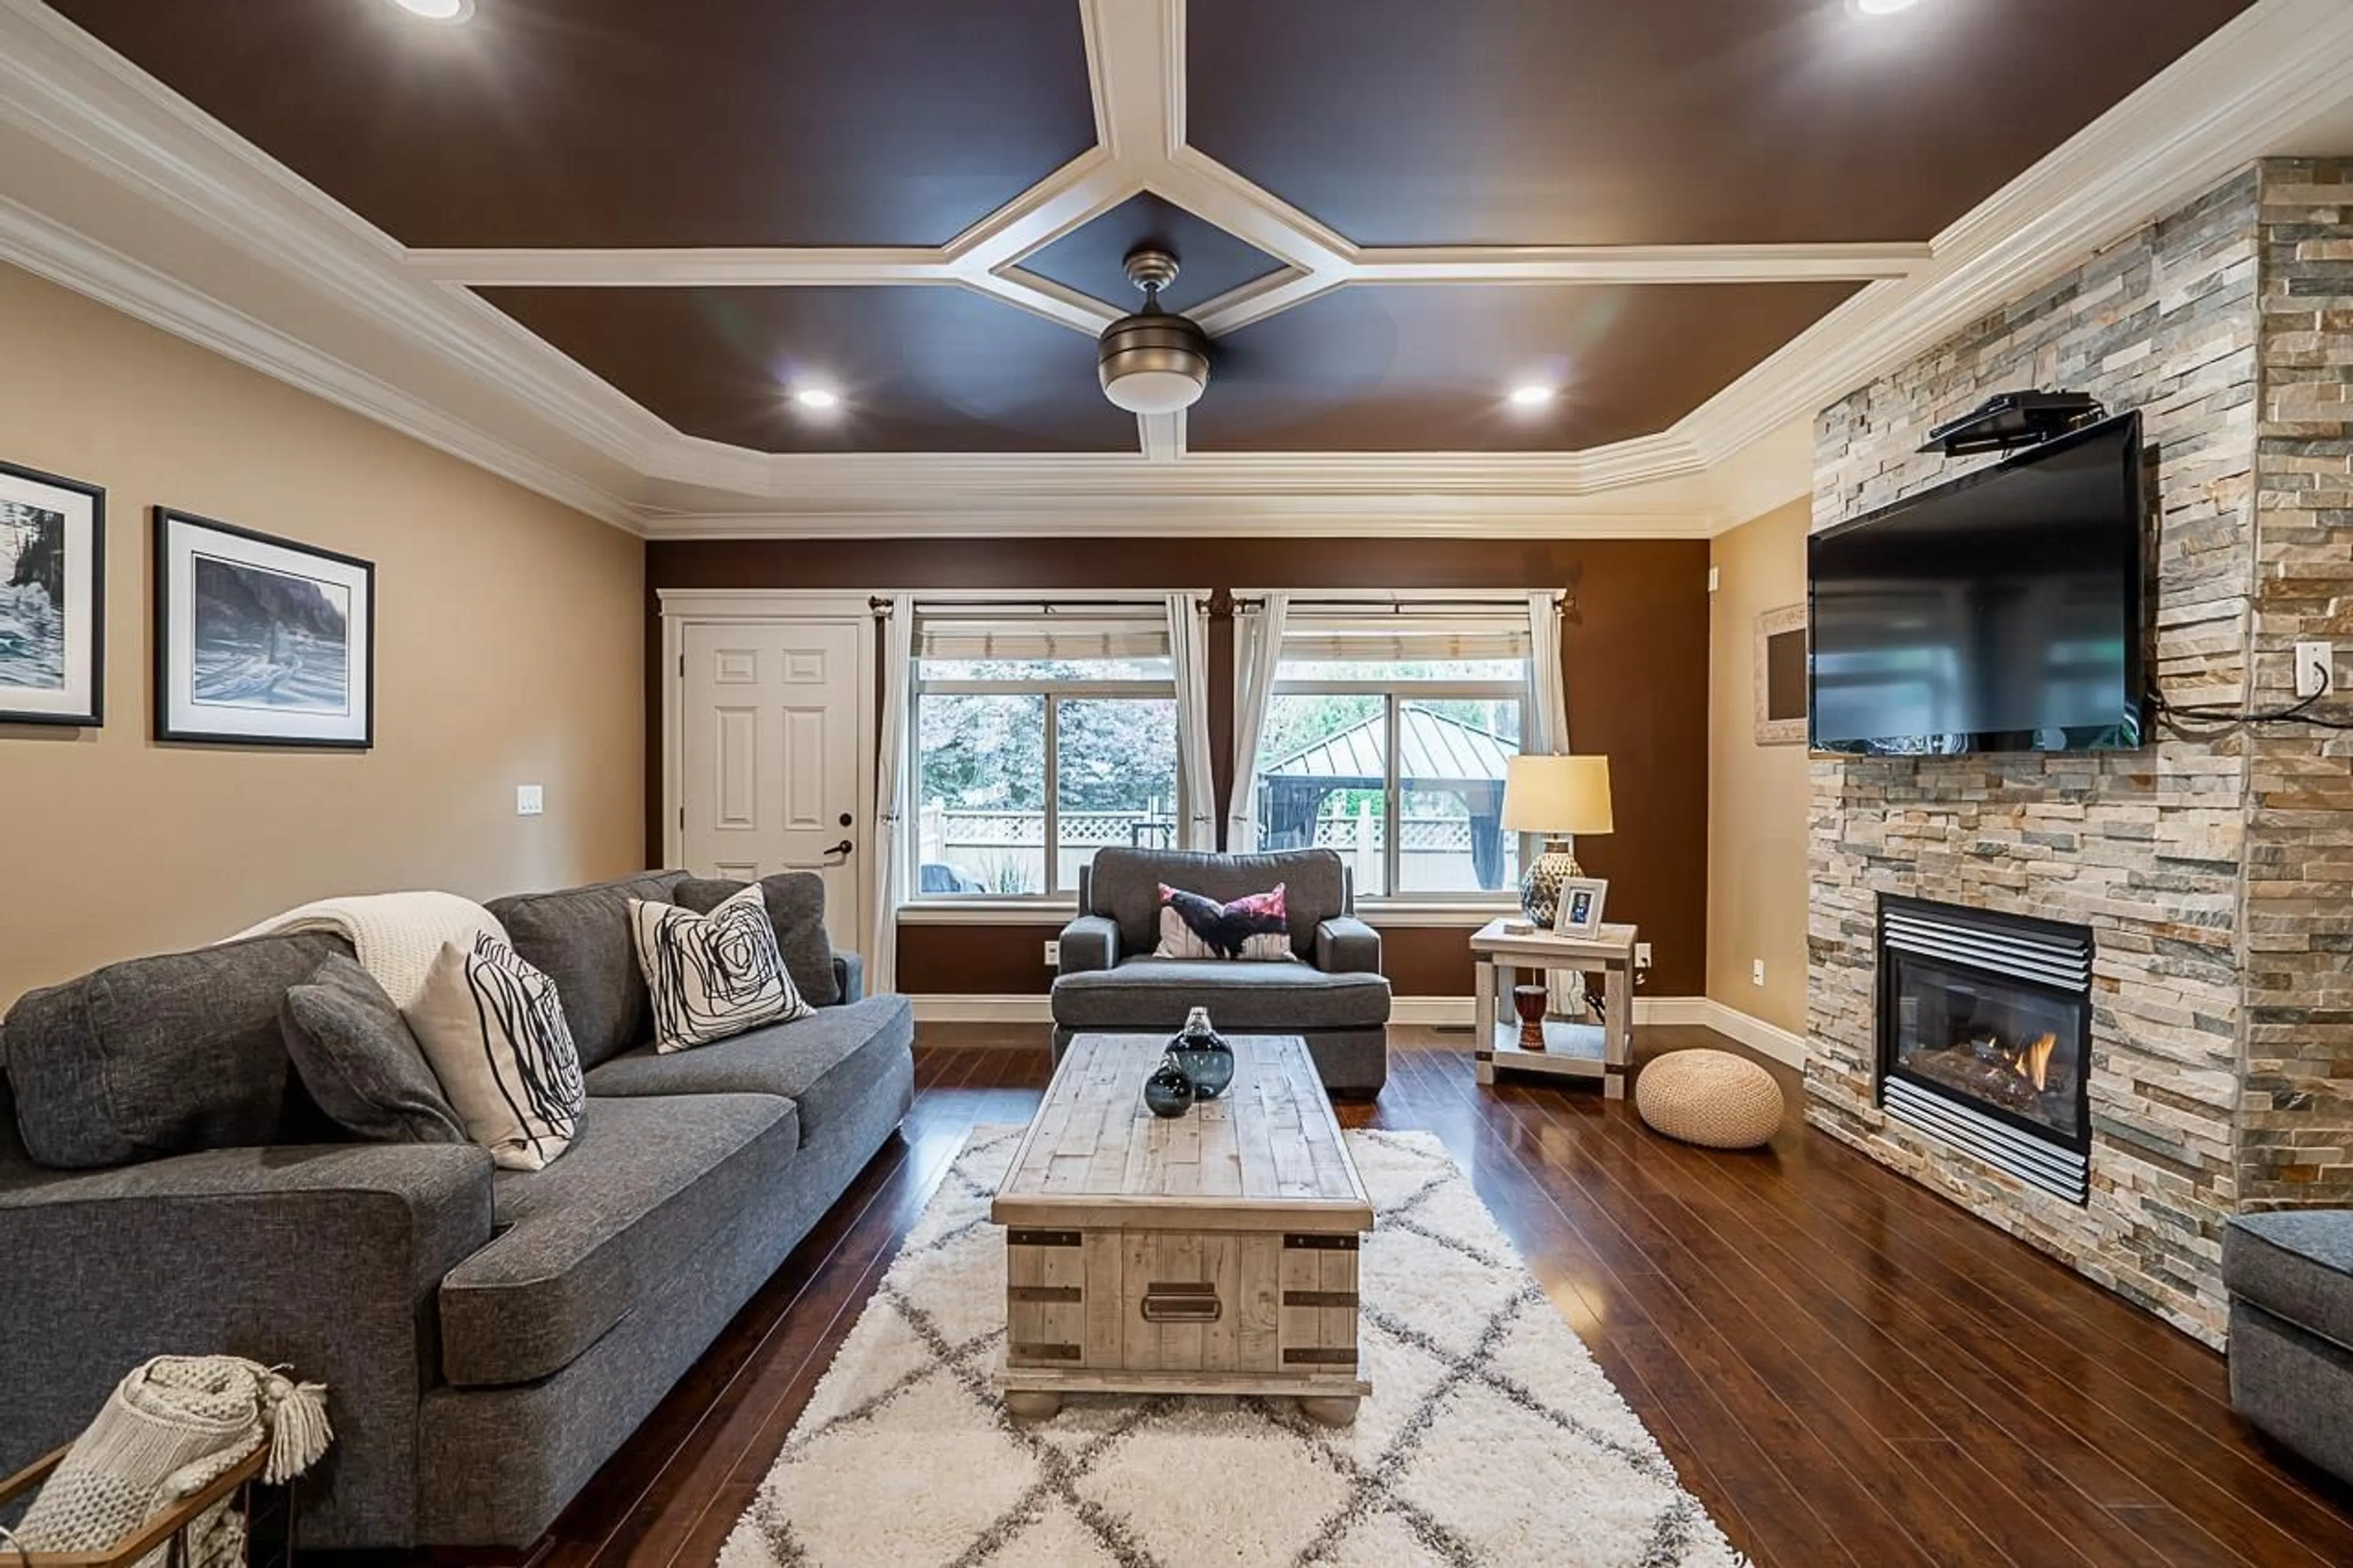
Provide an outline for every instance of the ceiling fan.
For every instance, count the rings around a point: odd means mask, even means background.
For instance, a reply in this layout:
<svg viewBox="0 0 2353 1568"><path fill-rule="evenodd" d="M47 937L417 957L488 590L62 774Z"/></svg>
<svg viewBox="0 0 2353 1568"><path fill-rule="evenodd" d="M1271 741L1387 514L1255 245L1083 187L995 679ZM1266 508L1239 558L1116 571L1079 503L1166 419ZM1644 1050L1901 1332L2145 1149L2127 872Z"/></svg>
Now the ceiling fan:
<svg viewBox="0 0 2353 1568"><path fill-rule="evenodd" d="M1143 309L1122 318L1103 331L1098 345L1099 381L1107 398L1119 408L1141 415L1166 415L1187 409L1204 394L1209 373L1208 339L1201 328L1187 318L1162 310L1157 294L1177 275L1178 258L1166 248L1147 244L1130 251L1124 260L1127 278L1145 293Z"/></svg>

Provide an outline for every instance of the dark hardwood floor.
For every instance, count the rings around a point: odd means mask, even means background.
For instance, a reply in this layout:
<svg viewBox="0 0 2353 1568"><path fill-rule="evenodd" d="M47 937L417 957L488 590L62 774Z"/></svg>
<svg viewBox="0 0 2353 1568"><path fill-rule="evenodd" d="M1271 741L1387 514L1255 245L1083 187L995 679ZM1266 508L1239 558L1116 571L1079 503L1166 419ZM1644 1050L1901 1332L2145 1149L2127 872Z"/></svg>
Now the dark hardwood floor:
<svg viewBox="0 0 2353 1568"><path fill-rule="evenodd" d="M2230 1415L2221 1358L2009 1237L1801 1124L1795 1076L1780 1068L1792 1112L1768 1152L1712 1154L1649 1134L1626 1104L1543 1082L1475 1087L1464 1034L1401 1029L1389 1087L1377 1103L1343 1106L1347 1124L1428 1130L1448 1143L1546 1289L1737 1547L1775 1567L2121 1564L2337 1565L2353 1563L2353 1498L2267 1453ZM925 1028L918 1047L918 1099L904 1131L559 1523L550 1558L565 1565L709 1564L765 1472L820 1376L970 1126L1026 1121L1048 1073L1039 1029ZM1646 1027L1640 1054L1725 1041L1699 1027Z"/></svg>

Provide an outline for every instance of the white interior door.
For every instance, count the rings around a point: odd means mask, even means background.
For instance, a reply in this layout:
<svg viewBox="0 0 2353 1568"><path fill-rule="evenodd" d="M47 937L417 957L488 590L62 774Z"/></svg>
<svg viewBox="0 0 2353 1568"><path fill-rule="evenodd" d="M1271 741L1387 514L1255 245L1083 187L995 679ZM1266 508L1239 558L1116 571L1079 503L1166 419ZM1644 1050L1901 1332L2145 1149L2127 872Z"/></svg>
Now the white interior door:
<svg viewBox="0 0 2353 1568"><path fill-rule="evenodd" d="M689 623L681 628L679 815L680 848L685 868L702 874L748 880L785 869L813 870L826 878L828 933L837 948L854 952L860 945L868 805L861 797L862 671L871 628L851 621Z"/></svg>

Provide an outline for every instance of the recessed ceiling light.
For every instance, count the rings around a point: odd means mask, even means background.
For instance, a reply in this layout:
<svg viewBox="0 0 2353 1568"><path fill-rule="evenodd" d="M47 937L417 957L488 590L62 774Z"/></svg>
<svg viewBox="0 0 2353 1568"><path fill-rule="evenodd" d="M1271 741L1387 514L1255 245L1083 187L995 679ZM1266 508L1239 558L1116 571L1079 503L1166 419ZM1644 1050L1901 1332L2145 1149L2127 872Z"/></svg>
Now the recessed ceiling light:
<svg viewBox="0 0 2353 1568"><path fill-rule="evenodd" d="M794 391L793 399L802 408L813 411L823 411L836 409L841 402L838 393L821 386L806 386Z"/></svg>
<svg viewBox="0 0 2353 1568"><path fill-rule="evenodd" d="M1530 409L1543 406L1551 403L1556 395L1556 389L1550 385L1538 384L1528 384L1514 387L1509 392L1507 399L1513 406Z"/></svg>
<svg viewBox="0 0 2353 1568"><path fill-rule="evenodd" d="M453 23L462 22L470 17L474 10L474 0L392 0L402 9L419 17L438 22Z"/></svg>
<svg viewBox="0 0 2353 1568"><path fill-rule="evenodd" d="M1918 0L1851 0L1852 6L1858 14L1868 16L1883 16L1895 14L1911 8Z"/></svg>

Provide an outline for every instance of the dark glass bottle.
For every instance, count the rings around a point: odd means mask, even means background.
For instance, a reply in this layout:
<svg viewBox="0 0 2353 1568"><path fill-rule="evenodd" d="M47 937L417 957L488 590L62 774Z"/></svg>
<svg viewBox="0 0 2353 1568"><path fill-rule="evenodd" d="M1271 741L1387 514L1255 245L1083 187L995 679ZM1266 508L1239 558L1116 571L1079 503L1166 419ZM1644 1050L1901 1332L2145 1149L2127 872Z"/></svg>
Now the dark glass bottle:
<svg viewBox="0 0 2353 1568"><path fill-rule="evenodd" d="M1184 1028L1169 1041L1168 1055L1191 1083L1196 1097L1203 1100L1215 1100L1230 1083L1236 1072L1236 1058L1229 1043L1213 1029L1207 1008L1197 1006L1190 1009Z"/></svg>
<svg viewBox="0 0 2353 1568"><path fill-rule="evenodd" d="M1195 1092L1193 1084L1171 1055L1165 1055L1158 1068L1147 1079L1144 1091L1146 1105L1157 1117L1173 1118L1185 1114L1194 1103Z"/></svg>

